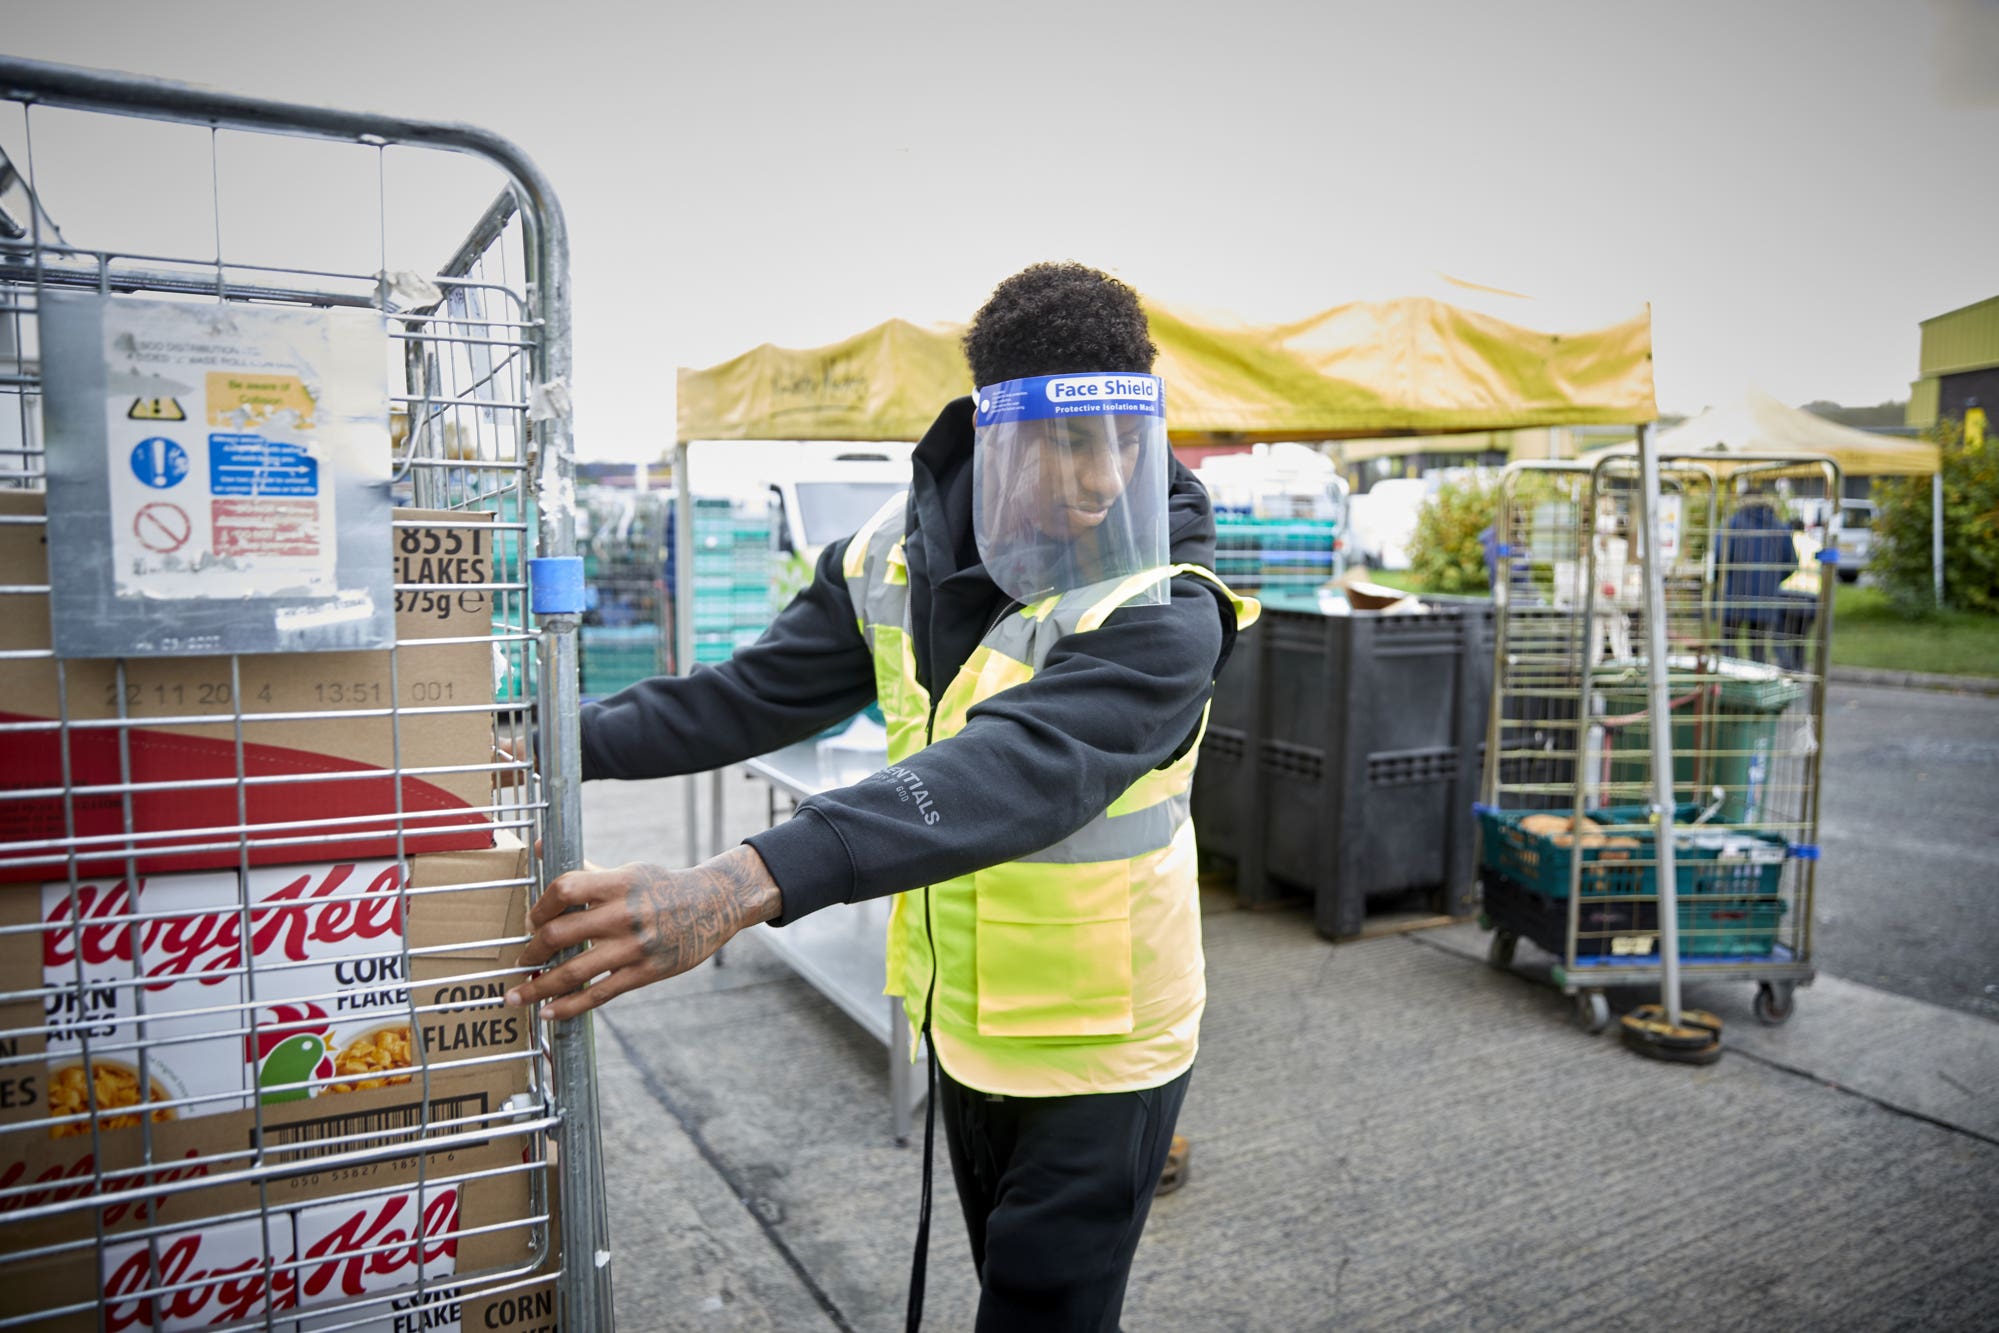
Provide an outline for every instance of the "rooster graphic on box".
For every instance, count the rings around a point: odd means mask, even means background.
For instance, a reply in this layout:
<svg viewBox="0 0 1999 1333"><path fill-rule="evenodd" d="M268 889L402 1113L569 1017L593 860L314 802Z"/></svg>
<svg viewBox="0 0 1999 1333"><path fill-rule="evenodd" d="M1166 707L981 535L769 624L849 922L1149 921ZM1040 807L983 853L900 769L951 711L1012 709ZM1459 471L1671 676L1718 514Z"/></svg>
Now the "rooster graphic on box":
<svg viewBox="0 0 1999 1333"><path fill-rule="evenodd" d="M309 1099L315 1091L308 1081L331 1078L336 1073L330 1050L331 1026L328 1014L313 1003L276 1004L260 1011L257 1028L246 1040L246 1057L256 1070L261 1102L271 1104Z"/></svg>

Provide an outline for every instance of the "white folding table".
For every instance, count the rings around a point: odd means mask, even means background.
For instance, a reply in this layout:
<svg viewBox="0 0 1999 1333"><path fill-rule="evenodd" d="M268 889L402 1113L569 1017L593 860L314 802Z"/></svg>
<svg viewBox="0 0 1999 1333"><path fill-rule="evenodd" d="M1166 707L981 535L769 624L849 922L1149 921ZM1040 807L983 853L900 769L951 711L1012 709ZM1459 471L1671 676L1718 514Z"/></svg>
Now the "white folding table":
<svg viewBox="0 0 1999 1333"><path fill-rule="evenodd" d="M909 1059L910 1027L901 998L882 995L890 899L876 898L828 907L783 927L766 929L759 938L796 972L887 1047L893 1134L898 1145L908 1142L914 1112L927 1090L927 1050L914 1063ZM886 766L885 751L842 749L807 741L747 761L746 769L769 787L769 821L775 824L780 792L795 801L860 780Z"/></svg>

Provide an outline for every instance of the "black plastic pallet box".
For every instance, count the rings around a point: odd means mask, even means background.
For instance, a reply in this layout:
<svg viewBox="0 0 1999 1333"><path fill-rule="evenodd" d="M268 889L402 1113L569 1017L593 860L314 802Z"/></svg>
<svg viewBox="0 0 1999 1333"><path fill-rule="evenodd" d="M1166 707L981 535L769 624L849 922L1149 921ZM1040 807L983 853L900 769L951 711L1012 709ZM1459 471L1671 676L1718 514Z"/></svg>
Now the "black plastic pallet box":
<svg viewBox="0 0 1999 1333"><path fill-rule="evenodd" d="M1435 909L1457 916L1474 911L1473 817L1487 716L1493 622L1491 603L1469 600L1417 613L1357 612L1343 616L1273 609L1241 640L1222 677L1196 777L1193 810L1202 851L1234 859L1240 900L1258 906L1302 891L1313 896L1317 929L1330 938L1348 938L1362 931L1368 900L1427 888Z"/></svg>

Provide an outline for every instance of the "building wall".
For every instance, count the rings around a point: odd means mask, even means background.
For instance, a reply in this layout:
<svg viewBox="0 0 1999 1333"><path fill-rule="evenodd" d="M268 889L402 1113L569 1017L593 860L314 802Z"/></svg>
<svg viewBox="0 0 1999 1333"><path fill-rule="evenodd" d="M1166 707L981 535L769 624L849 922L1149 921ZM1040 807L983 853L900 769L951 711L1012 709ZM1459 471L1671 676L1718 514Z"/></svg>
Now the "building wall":
<svg viewBox="0 0 1999 1333"><path fill-rule="evenodd" d="M1971 369L1999 366L1999 297L1994 297L1922 322L1920 373L1925 376L1940 376Z"/></svg>
<svg viewBox="0 0 1999 1333"><path fill-rule="evenodd" d="M1992 380L1999 372L1999 295L1921 322L1920 378L1913 383L1906 419L1909 426L1927 428L1943 417L1962 419L1966 399L1976 397L1991 415L1999 405L1999 389Z"/></svg>

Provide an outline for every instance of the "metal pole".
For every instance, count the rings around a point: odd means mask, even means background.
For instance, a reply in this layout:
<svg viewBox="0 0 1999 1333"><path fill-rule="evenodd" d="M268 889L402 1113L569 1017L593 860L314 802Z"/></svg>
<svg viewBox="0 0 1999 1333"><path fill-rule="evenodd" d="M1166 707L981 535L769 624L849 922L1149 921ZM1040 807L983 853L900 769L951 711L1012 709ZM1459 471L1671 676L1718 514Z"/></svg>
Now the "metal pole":
<svg viewBox="0 0 1999 1333"><path fill-rule="evenodd" d="M564 1257L558 1286L565 1327L608 1331L614 1329L610 1240L595 1073L593 1014L555 1023L551 1040L555 1088L562 1115L556 1171L561 1197ZM572 411L569 389L571 370L571 301L566 226L553 192L543 192L522 213L532 298L541 327L533 354L530 415L541 555L572 558L577 556ZM555 615L542 619L540 690L545 809L542 845L544 884L582 865L581 759L578 639L579 615Z"/></svg>
<svg viewBox="0 0 1999 1333"><path fill-rule="evenodd" d="M690 471L690 451L686 441L675 442L674 476L676 512L674 613L675 621L675 675L690 675L695 665L694 600L696 586L694 576L693 507ZM698 824L698 780L693 774L682 778L683 820L687 840L686 863L695 865L701 860Z"/></svg>
<svg viewBox="0 0 1999 1333"><path fill-rule="evenodd" d="M563 1260L559 1282L564 1327L610 1330L613 1326L609 1225L603 1179L601 1138L595 1072L593 1014L556 1022L551 1040L555 1089L561 1117L556 1168L561 1204ZM573 722L579 706L577 639L578 616L544 616L540 622L539 706L543 723L544 795L547 801L542 848L544 883L581 864L580 732Z"/></svg>
<svg viewBox="0 0 1999 1333"><path fill-rule="evenodd" d="M1944 604L1944 498L1943 480L1940 459L1939 470L1933 475L1932 487L1933 522L1932 529L1933 590L1935 606L1941 610Z"/></svg>
<svg viewBox="0 0 1999 1333"><path fill-rule="evenodd" d="M1681 1012L1675 866L1673 839L1674 790L1664 569L1659 554L1657 517L1660 495L1658 456L1653 426L1647 423L1639 428L1641 526L1643 537L1643 592L1646 616L1648 683L1654 797L1657 893L1662 974L1663 1021L1677 1026Z"/></svg>

